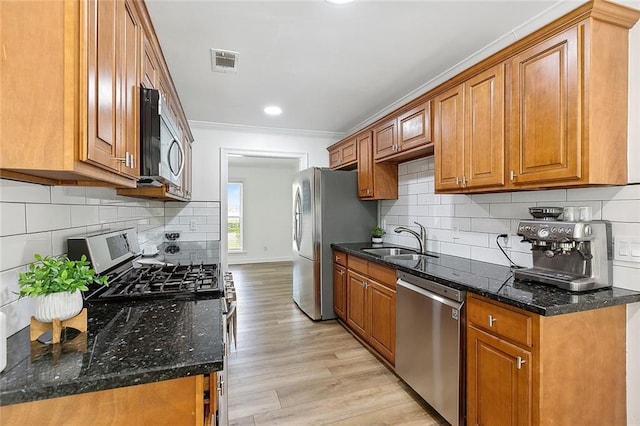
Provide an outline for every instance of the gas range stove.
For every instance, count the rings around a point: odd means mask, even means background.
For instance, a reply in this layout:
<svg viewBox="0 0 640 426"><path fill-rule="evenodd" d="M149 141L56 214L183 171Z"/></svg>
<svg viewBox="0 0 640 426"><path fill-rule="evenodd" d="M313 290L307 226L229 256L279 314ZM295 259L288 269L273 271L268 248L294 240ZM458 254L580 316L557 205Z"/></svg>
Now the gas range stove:
<svg viewBox="0 0 640 426"><path fill-rule="evenodd" d="M136 232L132 229L125 230L95 234L84 237L76 237L68 239L68 250L70 259L77 259L84 254L98 274L108 276L108 287L100 286L91 287L85 294L85 300L92 302L105 302L147 300L166 298L175 298L192 300L207 298L217 298L222 296L224 289L220 279L218 242L200 242L170 243L176 250L165 250L169 245L163 244L159 250L159 254L152 263L142 263Z"/></svg>
<svg viewBox="0 0 640 426"><path fill-rule="evenodd" d="M86 299L103 301L118 300L135 300L165 298L171 298L192 299L218 297L222 294L218 284L219 272L217 264L175 265L159 265L143 265L138 268L133 267L127 270L122 274L109 278L109 287L102 287L93 292L86 295Z"/></svg>

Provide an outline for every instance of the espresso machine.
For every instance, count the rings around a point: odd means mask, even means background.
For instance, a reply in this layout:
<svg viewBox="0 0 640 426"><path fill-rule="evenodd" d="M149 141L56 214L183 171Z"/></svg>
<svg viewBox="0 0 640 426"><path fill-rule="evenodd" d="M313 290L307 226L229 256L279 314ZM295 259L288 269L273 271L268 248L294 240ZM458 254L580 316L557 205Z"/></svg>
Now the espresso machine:
<svg viewBox="0 0 640 426"><path fill-rule="evenodd" d="M613 253L611 231L611 223L604 221L571 221L558 220L563 209L555 208L531 208L534 220L523 220L519 222L517 234L532 245L533 267L514 271L514 278L552 285L569 291L580 292L612 286L612 257ZM542 213L542 209L546 209L546 213Z"/></svg>

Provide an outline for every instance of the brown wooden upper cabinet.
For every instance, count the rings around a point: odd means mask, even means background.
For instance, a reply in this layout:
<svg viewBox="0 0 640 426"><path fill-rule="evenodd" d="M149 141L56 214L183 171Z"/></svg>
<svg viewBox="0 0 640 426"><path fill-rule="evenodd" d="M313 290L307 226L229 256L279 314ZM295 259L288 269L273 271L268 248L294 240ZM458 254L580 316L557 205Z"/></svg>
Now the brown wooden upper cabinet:
<svg viewBox="0 0 640 426"><path fill-rule="evenodd" d="M504 186L504 156L505 152L504 123L504 65L500 64L475 76L437 96L434 101L435 181L436 191L458 190L481 188L485 190L489 188L500 188Z"/></svg>
<svg viewBox="0 0 640 426"><path fill-rule="evenodd" d="M53 185L77 185L110 186L131 190L135 188L140 168L140 146L139 99L141 86L158 88L171 98L171 108L191 141L191 135L160 50L144 2L140 0L64 0L52 2L3 2L0 23L5 54L0 75L2 99L0 118L1 140L22 141L18 144L0 143L0 177ZM48 34L45 39L31 34ZM39 108L33 108L35 98Z"/></svg>
<svg viewBox="0 0 640 426"><path fill-rule="evenodd" d="M509 177L514 187L566 186L592 184L627 184L627 105L628 39L627 28L593 18L589 18L566 30L537 44L513 57L510 62L511 96L510 111L511 115L510 166Z"/></svg>
<svg viewBox="0 0 640 426"><path fill-rule="evenodd" d="M368 200L391 199L398 199L398 175L396 163L378 163L374 162L373 151L373 131L366 131L359 134L355 137L358 151L358 160L357 164L358 172L358 194L359 198Z"/></svg>
<svg viewBox="0 0 640 426"><path fill-rule="evenodd" d="M50 184L80 184L135 187L138 175L139 145L138 98L141 61L141 22L137 3L132 1L65 0L56 2L25 2L3 3L0 18L3 31L3 45L6 52L1 79L3 102L0 118L3 140L23 141L19 144L3 143L0 149L0 176L32 182ZM29 36L46 32L47 38ZM34 99L38 100L38 108L33 108Z"/></svg>
<svg viewBox="0 0 640 426"><path fill-rule="evenodd" d="M357 142L355 137L335 144L329 148L330 169L347 169L355 167L358 159L357 152Z"/></svg>
<svg viewBox="0 0 640 426"><path fill-rule="evenodd" d="M431 101L428 101L403 112L396 117L384 121L374 127L374 158L375 162L384 161L406 161L430 154L432 149Z"/></svg>

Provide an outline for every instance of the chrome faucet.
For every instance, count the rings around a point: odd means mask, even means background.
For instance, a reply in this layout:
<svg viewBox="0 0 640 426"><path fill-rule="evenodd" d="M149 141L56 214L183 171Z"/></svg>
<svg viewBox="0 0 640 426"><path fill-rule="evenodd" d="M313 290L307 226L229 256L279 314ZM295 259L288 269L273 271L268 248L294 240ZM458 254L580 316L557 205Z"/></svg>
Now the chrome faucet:
<svg viewBox="0 0 640 426"><path fill-rule="evenodd" d="M419 249L420 254L427 254L426 249L426 243L427 231L425 227L417 222L413 222L420 227L420 234L408 228L403 226L396 227L394 230L395 233L407 232L415 236L418 241L420 250Z"/></svg>

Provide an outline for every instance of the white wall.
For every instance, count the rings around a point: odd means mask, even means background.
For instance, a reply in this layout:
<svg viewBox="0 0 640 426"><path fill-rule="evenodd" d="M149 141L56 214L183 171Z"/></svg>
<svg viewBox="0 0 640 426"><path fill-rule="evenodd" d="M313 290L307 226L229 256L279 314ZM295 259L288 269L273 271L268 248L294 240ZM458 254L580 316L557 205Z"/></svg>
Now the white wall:
<svg viewBox="0 0 640 426"><path fill-rule="evenodd" d="M236 164L230 163L228 171L229 181L241 181L243 185L243 223L244 237L242 253L229 253L227 261L231 264L292 260L291 237L292 212L291 205L291 188L293 176L298 171L298 161L294 159L275 159L263 158L253 160L248 164Z"/></svg>
<svg viewBox="0 0 640 426"><path fill-rule="evenodd" d="M270 152L305 153L308 157L308 166L328 167L328 156L326 148L340 139L343 135L328 133L282 131L232 126L224 126L198 122L190 122L191 127L195 140L193 147L193 159L194 175L192 200L197 201L216 201L221 200L220 191L220 171L222 167L220 161L220 148Z"/></svg>

